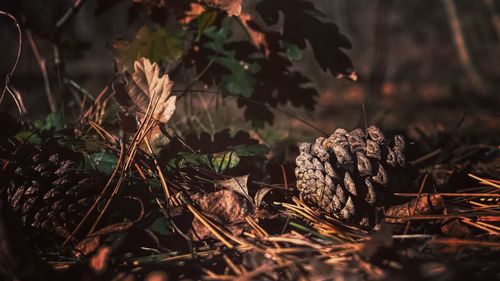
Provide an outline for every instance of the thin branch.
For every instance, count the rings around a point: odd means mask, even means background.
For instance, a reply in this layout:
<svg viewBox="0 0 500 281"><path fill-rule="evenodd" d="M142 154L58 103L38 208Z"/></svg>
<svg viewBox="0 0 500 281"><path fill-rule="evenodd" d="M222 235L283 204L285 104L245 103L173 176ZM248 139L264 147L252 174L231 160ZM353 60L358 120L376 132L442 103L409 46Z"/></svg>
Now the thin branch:
<svg viewBox="0 0 500 281"><path fill-rule="evenodd" d="M11 69L11 71L6 75L4 88L0 97L0 103L2 101L9 84L10 80L14 73L16 69L20 59L22 47L22 34L21 29L16 18L12 15L9 13L0 10L0 15L7 17L13 21L18 33L18 48L15 62Z"/></svg>
<svg viewBox="0 0 500 281"><path fill-rule="evenodd" d="M207 65L198 75L188 86L182 93L177 96L177 101L179 101L184 95L190 91L193 86L197 83L210 67L213 63L214 62L213 58L212 58Z"/></svg>
<svg viewBox="0 0 500 281"><path fill-rule="evenodd" d="M455 47L458 54L458 58L464 70L467 77L475 88L479 89L484 88L484 82L479 74L475 68L471 58L470 52L467 45L460 20L458 14L454 0L442 0L449 23Z"/></svg>
<svg viewBox="0 0 500 281"><path fill-rule="evenodd" d="M46 62L45 58L42 57L40 53L37 45L30 31L26 32L28 40L28 41L31 47L40 69L42 73L44 84L45 91L47 96L47 99L51 112L56 112L57 108L56 104L56 100L51 90L49 78L46 66Z"/></svg>
<svg viewBox="0 0 500 281"><path fill-rule="evenodd" d="M57 22L56 25L56 29L60 30L79 9L86 0L75 0L75 2L73 4Z"/></svg>

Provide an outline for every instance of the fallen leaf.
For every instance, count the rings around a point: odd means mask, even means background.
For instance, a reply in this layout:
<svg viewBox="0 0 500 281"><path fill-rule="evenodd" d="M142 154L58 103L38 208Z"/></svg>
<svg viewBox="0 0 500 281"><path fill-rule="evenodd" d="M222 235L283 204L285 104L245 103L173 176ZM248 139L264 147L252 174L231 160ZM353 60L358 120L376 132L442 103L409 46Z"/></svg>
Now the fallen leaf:
<svg viewBox="0 0 500 281"><path fill-rule="evenodd" d="M248 188L248 179L249 175L243 175L245 176L241 176L228 179L227 180L217 181L216 184L219 187L227 189L232 190L243 196L248 199L249 202L253 204L253 201L249 195Z"/></svg>
<svg viewBox="0 0 500 281"><path fill-rule="evenodd" d="M415 215L434 214L442 213L444 206L444 201L441 195L437 194L428 194L416 199L416 198L406 203L400 205L396 205L389 208L385 213L385 221L389 223L402 223L406 221L411 214ZM413 214L413 209L415 211Z"/></svg>
<svg viewBox="0 0 500 281"><path fill-rule="evenodd" d="M141 58L134 63L134 72L128 82L127 86L128 93L131 99L143 115L146 112L150 103L154 105L157 104L152 114L152 117L160 122L165 123L169 121L175 110L175 106L176 96L171 96L171 92L173 84L166 73L160 77L160 68L156 63L152 63L148 58Z"/></svg>
<svg viewBox="0 0 500 281"><path fill-rule="evenodd" d="M243 222L245 217L253 212L252 208L244 198L233 190L226 189L206 194L197 194L191 197L191 199L203 212L215 215L221 218L224 222L231 223L236 223Z"/></svg>
<svg viewBox="0 0 500 281"><path fill-rule="evenodd" d="M123 106L130 109L134 113L141 119L142 119L150 107L153 108L151 113L152 118L162 123L167 123L172 116L176 108L176 97L171 95L173 83L167 74L160 76L160 68L156 63L152 63L148 58L142 58L134 62L134 71L127 81L126 86L122 87L117 81L113 87L115 94L120 97L117 101ZM151 144L161 133L160 129L155 127L155 129L150 131L147 137ZM129 100L123 97L124 87Z"/></svg>
<svg viewBox="0 0 500 281"><path fill-rule="evenodd" d="M256 207L259 207L262 202L262 201L267 194L272 190L276 188L270 187L264 187L260 189L259 189L255 195L254 198L254 202Z"/></svg>
<svg viewBox="0 0 500 281"><path fill-rule="evenodd" d="M75 247L75 256L78 258L89 255L89 254L94 252L99 246L101 242L101 238L98 236L91 236L93 237L88 237L79 242Z"/></svg>
<svg viewBox="0 0 500 281"><path fill-rule="evenodd" d="M88 237L79 242L75 247L75 256L78 258L89 255L89 254L94 252L100 246L102 239L101 237L106 235L124 232L133 226L134 222L129 221L127 222L116 223L102 228L94 232Z"/></svg>
<svg viewBox="0 0 500 281"><path fill-rule="evenodd" d="M192 221L191 229L189 232L190 237L195 241L199 241L204 240L208 238L216 238L211 231L205 227L205 225L196 219ZM216 216L212 215L207 215L208 218L217 223L221 225L231 233L237 236L241 235L245 230L240 224L230 225L224 225L220 218Z"/></svg>
<svg viewBox="0 0 500 281"><path fill-rule="evenodd" d="M225 189L207 194L196 194L191 197L191 200L198 206L200 210L206 217L230 230L233 234L238 235L242 233L244 229L241 224L245 222L245 217L253 213L253 208L244 197L232 190ZM201 223L196 218L192 223L192 231L189 233L194 240L206 239L204 238L212 237L212 233Z"/></svg>

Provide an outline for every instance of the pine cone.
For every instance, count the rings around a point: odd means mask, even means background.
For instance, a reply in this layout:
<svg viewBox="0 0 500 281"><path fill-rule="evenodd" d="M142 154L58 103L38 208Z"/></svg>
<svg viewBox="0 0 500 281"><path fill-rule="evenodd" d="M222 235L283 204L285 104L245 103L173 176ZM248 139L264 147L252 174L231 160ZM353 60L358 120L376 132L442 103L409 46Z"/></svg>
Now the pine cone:
<svg viewBox="0 0 500 281"><path fill-rule="evenodd" d="M315 144L307 143L300 144L300 154L296 159L296 166L295 173L297 180L297 187L303 200L312 204L344 221L354 223L366 228L373 227L381 213L383 209L383 200L384 194L391 194L391 185L396 182L393 178L405 165L405 158L404 154L405 142L402 136L396 135L391 147L382 132L376 126L372 126L367 129L367 134L361 129L356 129L349 133L340 127L328 138L320 137L316 139Z"/></svg>
<svg viewBox="0 0 500 281"><path fill-rule="evenodd" d="M6 199L13 212L19 216L24 226L45 230L63 235L73 230L96 198L102 182L100 176L89 172L78 169L80 155L58 146L57 142L48 140L41 145L22 144L12 137L8 142L2 140L3 145L0 150L0 156L6 163L0 177L0 190L6 190Z"/></svg>

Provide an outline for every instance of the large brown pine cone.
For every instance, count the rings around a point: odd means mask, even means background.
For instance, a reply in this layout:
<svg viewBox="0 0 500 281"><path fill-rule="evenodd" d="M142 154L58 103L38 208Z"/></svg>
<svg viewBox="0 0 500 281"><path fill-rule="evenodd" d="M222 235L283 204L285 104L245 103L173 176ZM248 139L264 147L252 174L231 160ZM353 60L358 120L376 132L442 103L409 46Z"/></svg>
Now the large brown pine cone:
<svg viewBox="0 0 500 281"><path fill-rule="evenodd" d="M45 230L63 235L73 230L90 206L95 200L99 190L102 186L102 177L93 173L79 169L79 162L81 155L60 147L55 140L47 140L41 145L33 145L19 142L14 138L4 142L0 149L0 157L4 162L0 175L0 190L6 191L6 199L13 212L18 215L24 226Z"/></svg>
<svg viewBox="0 0 500 281"><path fill-rule="evenodd" d="M370 126L365 133L361 128L348 132L340 127L329 138L319 137L314 144L308 143L302 143L299 148L300 154L296 159L296 166L295 173L297 180L297 187L303 200L310 203L335 216L340 220L357 224L365 228L370 228L376 223L383 210L383 200L384 194L391 194L391 185L395 184L394 176L401 172L401 168L405 166L405 158L404 154L405 142L402 136L396 135L392 141L387 141L382 132L376 126Z"/></svg>

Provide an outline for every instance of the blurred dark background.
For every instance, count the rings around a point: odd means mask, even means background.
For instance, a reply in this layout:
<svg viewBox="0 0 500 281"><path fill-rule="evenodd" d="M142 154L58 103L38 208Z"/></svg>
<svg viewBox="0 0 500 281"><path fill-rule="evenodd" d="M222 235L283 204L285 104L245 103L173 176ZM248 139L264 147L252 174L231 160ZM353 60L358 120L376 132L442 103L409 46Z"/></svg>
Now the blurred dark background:
<svg viewBox="0 0 500 281"><path fill-rule="evenodd" d="M338 25L341 32L351 41L353 48L347 51L353 62L359 80L355 82L336 78L320 69L310 50L305 51L304 59L294 65L311 78L320 94L316 111L309 112L285 106L279 108L313 124L325 131L332 131L337 127L352 128L364 123L362 104L368 122L390 129L405 129L414 125L447 130L455 126L466 113L463 127L479 134L498 135L500 124L500 107L498 89L500 82L500 1L488 0L429 0L407 1L382 0L376 1L344 0L317 0L312 2L331 21ZM99 16L95 16L96 0L88 0L64 29L61 35L63 46L59 51L65 56L65 68L70 78L93 95L97 95L114 77L114 61L109 45L118 37L130 39L141 25L140 20L132 23L126 22L130 1L123 1ZM1 0L0 9L11 11L21 4L25 9L24 14L37 20L23 19L27 24L42 56L46 59L50 84L58 98L69 103L67 108L75 107L68 91L58 91L59 85L53 47L49 40L53 25L73 2L68 0L53 1ZM190 98L190 108L179 104L174 126L181 127L187 123L198 122L201 128L215 131L226 127L251 129L240 114L231 114L232 111L240 111L231 100L226 100L222 111L216 98L198 95ZM26 31L23 26L23 42L21 59L10 85L23 96L29 118L35 119L49 112L41 71ZM319 133L306 124L287 115L277 113L274 125L253 132L270 145L285 139L295 140L316 137ZM17 51L16 31L8 19L1 17L0 21L1 77L10 71ZM17 110L11 99L5 96L0 108L15 115ZM247 0L244 9L250 13L254 1ZM176 80L176 88L181 90L186 83Z"/></svg>

